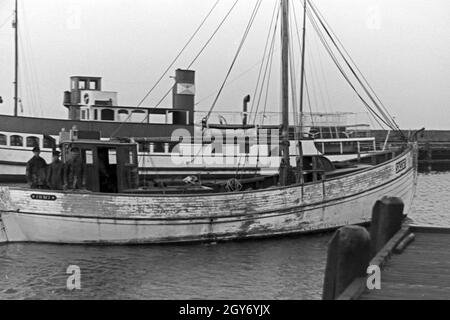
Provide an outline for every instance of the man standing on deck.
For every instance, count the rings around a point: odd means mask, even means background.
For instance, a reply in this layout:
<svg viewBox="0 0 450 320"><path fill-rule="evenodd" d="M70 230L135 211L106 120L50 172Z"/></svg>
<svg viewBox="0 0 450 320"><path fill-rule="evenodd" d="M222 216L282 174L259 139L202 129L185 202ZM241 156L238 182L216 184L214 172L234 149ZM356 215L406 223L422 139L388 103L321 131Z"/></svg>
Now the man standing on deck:
<svg viewBox="0 0 450 320"><path fill-rule="evenodd" d="M53 157L52 162L49 166L47 172L47 185L50 189L55 190L61 190L63 189L64 177L64 164L60 159L60 152L55 150L54 152L53 150Z"/></svg>
<svg viewBox="0 0 450 320"><path fill-rule="evenodd" d="M33 152L34 156L27 162L26 173L27 181L31 188L44 189L46 185L46 174L47 164L44 159L40 157L40 147L34 147Z"/></svg>
<svg viewBox="0 0 450 320"><path fill-rule="evenodd" d="M64 173L64 189L83 189L85 186L85 170L84 165L82 161L80 149L78 148L72 148L70 158L67 162L65 166Z"/></svg>

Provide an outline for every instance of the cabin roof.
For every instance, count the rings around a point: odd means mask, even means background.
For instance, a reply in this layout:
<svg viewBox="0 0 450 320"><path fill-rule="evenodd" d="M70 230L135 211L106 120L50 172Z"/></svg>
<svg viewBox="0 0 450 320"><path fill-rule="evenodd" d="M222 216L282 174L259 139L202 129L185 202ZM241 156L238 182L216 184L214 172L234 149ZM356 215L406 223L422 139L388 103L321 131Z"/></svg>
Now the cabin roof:
<svg viewBox="0 0 450 320"><path fill-rule="evenodd" d="M70 76L70 79L74 79L78 78L83 79L101 80L103 78L101 77L95 76L91 76L87 75L89 76L83 75L85 76Z"/></svg>

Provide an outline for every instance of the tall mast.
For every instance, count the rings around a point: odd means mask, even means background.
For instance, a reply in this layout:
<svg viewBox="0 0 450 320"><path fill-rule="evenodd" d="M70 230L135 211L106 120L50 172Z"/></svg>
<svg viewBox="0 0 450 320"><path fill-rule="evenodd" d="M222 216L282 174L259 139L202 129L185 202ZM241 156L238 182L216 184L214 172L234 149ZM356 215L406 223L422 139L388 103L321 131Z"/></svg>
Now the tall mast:
<svg viewBox="0 0 450 320"><path fill-rule="evenodd" d="M302 46L301 78L300 97L300 108L299 113L300 117L299 121L300 127L300 135L298 143L298 148L299 154L297 160L297 166L299 177L298 182L303 183L303 151L301 142L303 133L303 121L304 99L305 73L305 63L306 41L306 29L307 7L307 0L304 0L304 8L303 23Z"/></svg>
<svg viewBox="0 0 450 320"><path fill-rule="evenodd" d="M17 117L18 115L18 88L19 66L19 61L18 63L19 57L18 35L18 0L15 0L15 4L14 21L13 26L15 29L15 70L14 91L14 116Z"/></svg>
<svg viewBox="0 0 450 320"><path fill-rule="evenodd" d="M301 74L301 78L300 99L300 121L302 127L302 117L304 101L304 94L305 72L305 61L306 39L306 27L307 5L307 0L304 0L304 8L303 25L302 46L302 55Z"/></svg>
<svg viewBox="0 0 450 320"><path fill-rule="evenodd" d="M288 180L287 178L290 165L289 144L289 40L289 0L281 0L282 11L281 26L282 52L281 56L282 84L281 96L282 108L281 144L282 162L280 166L280 185L288 185Z"/></svg>

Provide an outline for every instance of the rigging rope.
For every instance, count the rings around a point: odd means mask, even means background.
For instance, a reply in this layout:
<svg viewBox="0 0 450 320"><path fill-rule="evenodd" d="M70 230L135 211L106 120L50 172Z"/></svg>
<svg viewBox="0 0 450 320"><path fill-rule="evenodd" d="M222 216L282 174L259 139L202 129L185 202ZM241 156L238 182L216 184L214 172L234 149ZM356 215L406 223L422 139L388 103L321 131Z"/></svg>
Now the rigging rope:
<svg viewBox="0 0 450 320"><path fill-rule="evenodd" d="M296 88L297 90L296 79L297 79L296 74L294 59L294 42L290 41L289 45L290 57L289 61L291 88L292 94L291 94L294 123L294 137L296 141L299 140L301 134L299 131L301 130L298 116L299 113L297 109L297 101ZM291 40L293 38L292 29L289 30ZM292 17L289 18L292 20ZM292 21L291 24L292 26Z"/></svg>
<svg viewBox="0 0 450 320"><path fill-rule="evenodd" d="M263 79L259 93L258 101L256 104L256 109L255 116L252 124L256 126L256 138L258 142L259 140L259 129L256 125L256 118L259 108L266 81L268 79L267 83L267 87L265 99L265 104L264 113L265 115L265 109L267 105L268 86L270 79L271 67L269 70L269 76L270 77L266 78L268 67L272 65L276 32L277 28L276 22L278 19L280 13L280 9L279 5L275 2L274 10L272 14L272 18L268 33L264 50L263 59L260 70L258 76L258 82L260 82L263 68L264 72ZM260 159L261 155L260 154L259 141L257 144L257 154L256 158L255 175L259 169ZM255 105L256 99L253 99L253 101L249 116L253 113L253 109ZM241 156L239 160L239 165L236 172L236 177L239 172L242 156ZM256 97L258 91L259 83L256 86L254 96ZM245 162L249 161L247 154L245 157ZM267 55L266 67L264 68L264 60L266 60ZM270 41L269 52L267 52L268 44ZM272 28L274 27L273 35L271 38ZM263 118L262 124L264 124L264 116ZM275 13L278 15L275 18Z"/></svg>
<svg viewBox="0 0 450 320"><path fill-rule="evenodd" d="M271 43L269 49L267 57L266 65L264 70L263 79L257 100L255 114L253 122L254 126L256 124L257 116L260 107L260 103L264 92L265 94L265 101L263 115L263 119L262 124L264 124L267 105L268 95L268 90L271 76L273 57L275 49L276 36L278 27L278 23L275 23L272 33ZM278 22L281 10L281 8L279 5L277 15L274 21ZM253 109L251 112L253 113ZM256 101L256 99L253 100Z"/></svg>
<svg viewBox="0 0 450 320"><path fill-rule="evenodd" d="M326 112L329 112L327 106L323 97L322 89L320 83L318 75L322 75L323 81L326 85L326 78L324 75L323 66L321 70L322 73L316 70L315 60L314 59L315 55L311 54L308 60L309 70L311 70L312 87L317 86L319 93L317 95L316 90L312 90L314 99L316 100L316 104L319 105L320 100L322 102ZM308 84L307 74L305 69L305 89L307 96L311 118L311 122L314 123L310 93L310 87ZM295 25L297 30L296 35L297 33L297 39L300 50L302 50L301 37L299 31L300 30L298 22L297 16L294 9L294 17ZM328 93L327 86L325 90L327 94L329 105L331 105L330 99ZM310 46L307 46L308 53L310 51ZM323 99L319 99L318 96L322 98ZM321 60L318 59L320 64ZM295 8L295 1L294 6Z"/></svg>
<svg viewBox="0 0 450 320"><path fill-rule="evenodd" d="M187 68L188 69L190 69L206 48L218 32L236 6L239 1L240 0L236 0L233 5L224 17L221 22L207 41L198 53L191 62ZM156 109L166 98L173 89L175 85L172 85L171 87L153 109ZM203 143L197 154L193 156L191 162L195 161L195 160L203 151ZM260 5L262 0L258 0Z"/></svg>
<svg viewBox="0 0 450 320"><path fill-rule="evenodd" d="M223 82L215 99L205 119L207 124L207 122L217 103L223 90L230 75L236 62L243 47L246 39L250 31L252 26L260 7L262 0L257 0L254 8L249 22L242 38L232 62L230 67Z"/></svg>
<svg viewBox="0 0 450 320"><path fill-rule="evenodd" d="M23 14L22 25L25 27L21 29L25 32L19 32L19 38L21 42L22 49L23 55L22 55L24 60L27 61L27 70L29 73L29 82L31 86L30 90L33 103L33 111L37 108L38 115L43 116L44 114L44 110L42 106L42 100L40 86L40 82L37 75L38 71L35 63L34 62L34 54L33 49L31 45L31 37L29 33L28 21L26 19L27 15L25 5L22 9ZM25 48L22 42L23 39L25 43Z"/></svg>
<svg viewBox="0 0 450 320"><path fill-rule="evenodd" d="M220 1L221 0L217 0L212 7L195 31L191 36L187 42L170 64L165 70L161 76L154 85L147 93L142 100L138 103L138 107L142 105L149 96L163 79L186 49L195 37L206 22Z"/></svg>
<svg viewBox="0 0 450 320"><path fill-rule="evenodd" d="M192 61L187 68L188 69L192 66L201 54L209 44L227 19L239 1L240 0L236 0L233 5L224 17L218 26L205 44L201 49L200 51ZM165 99L169 94L174 87L174 85L173 84L163 97L158 103L157 105L149 109L155 109L159 107L160 105ZM112 133L110 137L112 137L118 133L122 128L127 121L131 118L131 113L120 126ZM147 117L142 121L142 122L146 121ZM209 12L208 17L210 14Z"/></svg>
<svg viewBox="0 0 450 320"><path fill-rule="evenodd" d="M240 74L236 77L229 81L228 82L226 86L227 87L241 78L250 72L255 68L258 66L262 65L262 61L261 60L248 69ZM196 101L195 106L199 105L200 104L212 97L216 95L216 91L214 91L214 92L202 98L197 102Z"/></svg>
<svg viewBox="0 0 450 320"><path fill-rule="evenodd" d="M239 1L240 0L236 0L233 5L224 17L221 22L215 30L211 36L208 40L195 57L192 61L187 68L188 69L192 67L192 66L203 52L215 36L219 30L225 22L235 7Z"/></svg>
<svg viewBox="0 0 450 320"><path fill-rule="evenodd" d="M6 25L14 15L14 13L13 13L9 15L4 22L0 24L0 29Z"/></svg>
<svg viewBox="0 0 450 320"><path fill-rule="evenodd" d="M347 66L360 84L363 89L366 93L367 95L372 101L386 121L388 122L390 126L394 127L394 125L391 120L386 114L378 105L363 83L361 81L359 77L356 73L354 69L342 52L340 48L337 45L334 39L324 24L320 19L319 21L330 39L335 47L336 48L343 59Z"/></svg>
<svg viewBox="0 0 450 320"><path fill-rule="evenodd" d="M338 37L331 27L324 18L320 11L318 9L315 5L311 4L314 9L315 9L317 13L322 19L327 26L330 31L334 36L337 41L340 45L343 50L346 54L349 59L360 75L365 82L368 87L377 99L380 104L384 109L389 116L391 117L395 124L395 121L389 112L389 110L385 107L383 103L366 78L359 68Z"/></svg>
<svg viewBox="0 0 450 320"><path fill-rule="evenodd" d="M353 75L361 86L364 91L368 97L370 99L381 115L381 116L373 110L357 91L353 84L351 85L357 94L366 106L372 110L380 119L384 123L391 129L400 133L403 139L407 140L406 136L403 133L393 118L384 106L379 104L373 94L368 88L362 80L355 70L356 68L362 76L362 74L357 67L354 68L345 55L330 31L328 29L326 24L318 13L313 5L311 5L311 12L314 14L336 49ZM311 1L307 0L308 4ZM373 91L370 86L369 84L369 88Z"/></svg>
<svg viewBox="0 0 450 320"><path fill-rule="evenodd" d="M265 115L266 115L268 102L269 92L269 88L272 74L273 66L274 49L275 45L275 38L276 32L277 30L275 28L274 33L272 47L270 55L270 59L268 62L268 74L266 83L266 87L264 101L264 109L262 115L263 115L262 119L262 124L263 126L266 118ZM256 123L256 116L254 120ZM259 109L259 103L258 108L257 112Z"/></svg>
<svg viewBox="0 0 450 320"><path fill-rule="evenodd" d="M272 14L271 21L266 39L265 46L263 52L262 62L260 67L254 92L253 97L256 97L261 79L262 73L263 68L264 70L264 63L266 58L267 52L268 47L271 36L273 24L278 20L278 16L280 11L280 7L276 1L275 0L275 5ZM256 100L252 98L252 104L249 115L251 115L253 112L255 105ZM276 12L277 14L276 19L275 16ZM277 7L278 9L278 14L277 11Z"/></svg>
<svg viewBox="0 0 450 320"><path fill-rule="evenodd" d="M256 17L262 2L262 0L257 0L254 7L250 18L242 38L231 64L229 68L225 78L213 103L206 117L204 118L206 123L210 117L215 106L224 88L236 62L242 49ZM196 159L202 150L200 150L198 154L193 157L193 161ZM241 158L239 161L240 162Z"/></svg>
<svg viewBox="0 0 450 320"><path fill-rule="evenodd" d="M340 72L349 85L354 91L369 111L370 114L374 116L375 119L382 128L384 126L380 123L382 122L386 124L387 125L383 120L366 102L358 92L351 82L350 80L337 59L326 41L318 28L318 27L315 21L310 17L311 22L319 37L319 38L327 52L330 56ZM308 15L310 14L308 11Z"/></svg>
<svg viewBox="0 0 450 320"><path fill-rule="evenodd" d="M378 114L369 104L362 96L353 84L340 63L339 62L325 38L309 9L308 11L308 16L310 20L313 27L318 35L320 40L340 72L349 85L353 90L358 97L373 116L377 118L387 126L391 127L391 124L383 117Z"/></svg>

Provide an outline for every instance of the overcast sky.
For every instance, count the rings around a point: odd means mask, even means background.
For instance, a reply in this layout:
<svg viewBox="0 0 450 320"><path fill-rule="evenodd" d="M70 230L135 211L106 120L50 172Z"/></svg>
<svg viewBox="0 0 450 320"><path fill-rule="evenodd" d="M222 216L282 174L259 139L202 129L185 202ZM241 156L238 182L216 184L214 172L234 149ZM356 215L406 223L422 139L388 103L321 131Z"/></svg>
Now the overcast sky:
<svg viewBox="0 0 450 320"><path fill-rule="evenodd" d="M62 92L69 89L69 77L73 75L103 76L103 90L119 91L119 102L123 105L136 105L152 86L186 42L210 9L216 0L20 0L21 38L21 94L25 115L66 118L67 114L62 104ZM317 5L380 97L402 128L450 129L450 0L314 0ZM232 60L256 0L240 0L229 19L192 68L197 71L197 101L201 101L199 109L208 110ZM226 88L217 106L218 110L240 111L243 96L253 94L272 12L276 0L264 0L251 32L230 78L233 82ZM307 72L313 109L319 111L365 111L335 70L308 25L309 29ZM0 0L0 94L5 102L0 107L1 114L11 114L13 107L13 31L10 18L13 8L14 0ZM216 10L186 52L173 68L186 68L235 0L221 0ZM172 70L144 104L150 106L156 104L171 85ZM273 79L269 100L269 111L277 111L279 107L279 83ZM279 62L274 63L274 78L279 76ZM301 18L300 1L296 0L297 18ZM170 99L163 104L170 106Z"/></svg>

